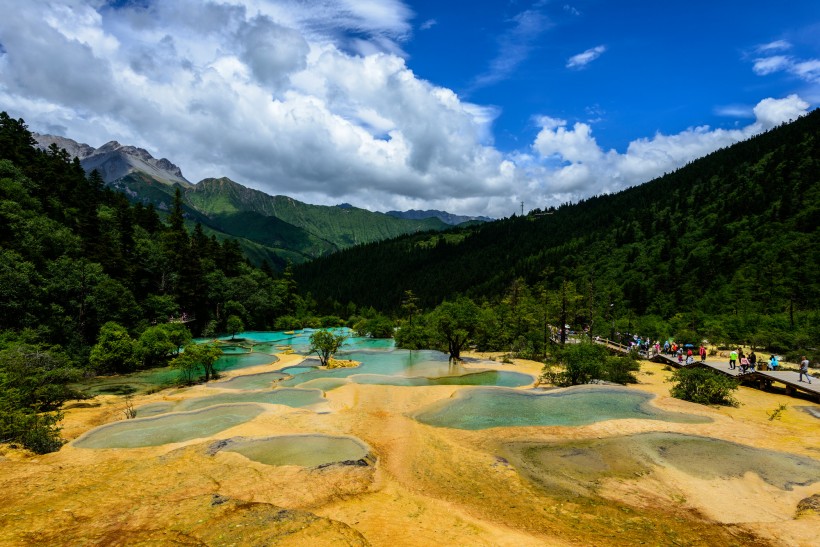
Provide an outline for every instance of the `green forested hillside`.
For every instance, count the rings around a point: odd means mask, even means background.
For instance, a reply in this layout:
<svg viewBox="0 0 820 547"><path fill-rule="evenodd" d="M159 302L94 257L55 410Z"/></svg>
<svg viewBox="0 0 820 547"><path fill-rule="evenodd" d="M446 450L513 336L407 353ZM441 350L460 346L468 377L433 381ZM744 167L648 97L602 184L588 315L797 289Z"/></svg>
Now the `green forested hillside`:
<svg viewBox="0 0 820 547"><path fill-rule="evenodd" d="M798 120L701 159L675 172L617 194L598 196L579 203L441 234L419 234L361 246L299 266L294 272L301 286L328 309L339 309L349 303L398 313L404 291L412 290L426 309L460 293L478 300L499 301L518 278L534 289L556 290L570 282L586 304L576 307L574 322L579 325L615 325L624 330L650 324L662 326L659 332L683 328L714 339L748 339L754 336L762 343L788 345L798 336L800 346L819 346L820 265L820 110Z"/></svg>
<svg viewBox="0 0 820 547"><path fill-rule="evenodd" d="M293 247L294 251L304 249L306 255L314 257L362 243L366 243L422 230L443 230L449 226L437 219L411 220L394 218L388 215L351 207L322 206L306 204L285 196L270 196L262 192L245 187L226 178L216 179L205 179L184 193L185 201L195 209L218 223L231 225L235 230L240 230L243 222L235 217L252 213L264 218L271 218L295 228L291 244L300 245L300 240L304 248ZM264 232L251 229L253 239L265 237ZM231 231L235 234L249 237L240 231Z"/></svg>
<svg viewBox="0 0 820 547"><path fill-rule="evenodd" d="M59 415L42 413L56 410L64 400L79 396L66 386L85 375L119 373L165 364L191 335L223 333L231 325L257 329L292 328L288 315L306 310L287 271L277 279L271 271L250 266L236 241L209 237L199 223L186 230L181 195L177 192L164 223L152 206L134 205L122 194L105 187L96 170L88 178L77 160L55 147L42 151L33 147L33 139L22 120L14 120L0 112L0 442L15 440L37 451L51 451L60 445L55 428Z"/></svg>
<svg viewBox="0 0 820 547"><path fill-rule="evenodd" d="M299 263L355 245L420 231L446 229L450 226L437 219L411 220L398 218L353 207L322 206L306 204L285 196L271 196L259 191L245 187L227 178L201 180L196 186L181 189L186 217L201 223L219 236L236 238L243 250L259 265L263 259L280 271L288 260ZM121 190L133 200L152 203L161 208L169 208L176 187L158 182L141 173L133 173L111 184L115 188Z"/></svg>

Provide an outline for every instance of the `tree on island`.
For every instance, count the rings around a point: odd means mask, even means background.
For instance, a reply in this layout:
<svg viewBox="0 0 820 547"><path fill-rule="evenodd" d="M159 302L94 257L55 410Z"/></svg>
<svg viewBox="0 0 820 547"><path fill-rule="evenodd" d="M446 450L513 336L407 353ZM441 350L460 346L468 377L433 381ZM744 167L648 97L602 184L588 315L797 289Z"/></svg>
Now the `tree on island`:
<svg viewBox="0 0 820 547"><path fill-rule="evenodd" d="M462 297L452 302L442 302L429 316L428 323L431 337L439 347L446 347L451 360L460 360L460 352L472 337L479 323L479 308L470 298Z"/></svg>
<svg viewBox="0 0 820 547"><path fill-rule="evenodd" d="M310 335L310 345L308 353L316 353L322 366L327 366L331 357L339 350L346 340L347 336L340 334L335 334L328 330L317 330Z"/></svg>

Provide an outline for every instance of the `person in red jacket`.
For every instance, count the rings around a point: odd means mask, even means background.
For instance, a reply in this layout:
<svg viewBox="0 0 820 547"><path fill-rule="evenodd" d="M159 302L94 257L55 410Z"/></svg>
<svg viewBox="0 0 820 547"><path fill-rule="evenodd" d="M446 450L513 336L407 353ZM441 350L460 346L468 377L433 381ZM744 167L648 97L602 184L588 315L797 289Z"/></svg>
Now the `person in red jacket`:
<svg viewBox="0 0 820 547"><path fill-rule="evenodd" d="M706 358L706 350L705 345L701 344L699 349L699 353L701 360L701 362L705 362Z"/></svg>

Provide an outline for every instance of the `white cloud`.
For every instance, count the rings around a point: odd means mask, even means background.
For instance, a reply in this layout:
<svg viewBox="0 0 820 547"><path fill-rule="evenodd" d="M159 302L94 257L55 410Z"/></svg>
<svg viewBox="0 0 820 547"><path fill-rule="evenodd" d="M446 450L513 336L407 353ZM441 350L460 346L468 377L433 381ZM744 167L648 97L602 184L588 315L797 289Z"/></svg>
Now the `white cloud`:
<svg viewBox="0 0 820 547"><path fill-rule="evenodd" d="M568 58L566 66L567 68L576 69L582 69L602 55L606 50L606 46L600 45Z"/></svg>
<svg viewBox="0 0 820 547"><path fill-rule="evenodd" d="M412 12L398 0L315 0L232 0L231 4L190 0L148 3L121 9L102 7L101 0L66 0L58 4L0 0L0 11L16 17L0 19L0 109L25 119L33 130L61 134L96 147L112 139L148 149L154 156L171 158L191 181L221 175L272 194L285 194L312 203L349 203L374 209L440 208L462 213L507 216L522 199L534 207L583 197L642 182L713 150L801 114L808 106L797 97L762 101L755 108L756 123L737 131L700 129L634 141L625 153L601 150L593 135L593 124L538 117L540 131L530 151L505 154L493 147L492 125L500 110L468 102L450 90L418 78L408 67L400 48L411 29ZM531 40L549 25L543 14L520 13L500 50L512 54L512 60L499 57L487 75L487 82L510 73L531 52Z"/></svg>
<svg viewBox="0 0 820 547"><path fill-rule="evenodd" d="M776 51L784 51L792 48L792 44L785 40L777 40L766 44L759 45L754 49L759 53L768 53Z"/></svg>
<svg viewBox="0 0 820 547"><path fill-rule="evenodd" d="M476 77L470 87L470 91L497 83L506 79L528 58L532 51L535 40L552 25L550 21L541 11L535 9L520 12L510 19L512 26L498 38L499 50L497 55L490 61L488 70Z"/></svg>
<svg viewBox="0 0 820 547"><path fill-rule="evenodd" d="M820 59L799 59L789 56L777 55L755 59L752 68L756 75L764 76L779 72L786 72L803 80L815 84L820 83Z"/></svg>
<svg viewBox="0 0 820 547"><path fill-rule="evenodd" d="M594 162L600 159L602 153L595 140L591 135L591 127L584 123L576 123L571 130L567 130L565 121L546 117L541 119L544 124L532 147L543 157L559 156L563 160L573 163L583 163Z"/></svg>
<svg viewBox="0 0 820 547"><path fill-rule="evenodd" d="M796 95L791 95L786 98L778 100L772 98L768 98L761 101L754 107L754 112L757 122L763 130L768 130L782 123L796 119L805 114L810 105Z"/></svg>
<svg viewBox="0 0 820 547"><path fill-rule="evenodd" d="M714 113L719 116L735 118L754 118L753 108L747 105L733 104L725 105L719 106L714 109Z"/></svg>
<svg viewBox="0 0 820 547"><path fill-rule="evenodd" d="M475 212L498 213L489 209L494 200L506 200L518 174L493 146L491 126L499 111L464 101L453 92L417 78L394 48L408 28L409 10L384 10L397 3L326 0L323 5L335 11L338 21L314 5L298 2L215 4L189 0L122 9L106 8L97 13L89 4L76 0L68 12L80 24L63 25L70 18L62 7L19 4L15 21L0 20L0 34L6 52L0 59L0 106L25 119L33 130L53 131L97 147L111 139L143 147L180 165L187 177L194 181L211 176L228 176L251 187L321 203L349 202L370 207L409 203L415 206L451 206L456 213L475 206ZM371 52L366 56L353 55L336 46L337 35L352 29ZM7 10L10 0L0 0L0 9Z"/></svg>
<svg viewBox="0 0 820 547"><path fill-rule="evenodd" d="M769 57L756 59L753 66L753 71L759 75L766 75L784 70L788 68L792 64L792 60L786 56L773 56Z"/></svg>
<svg viewBox="0 0 820 547"><path fill-rule="evenodd" d="M437 24L437 20L432 18L423 22L419 27L420 30L427 30L431 28Z"/></svg>
<svg viewBox="0 0 820 547"><path fill-rule="evenodd" d="M240 57L243 62L250 67L257 81L264 85L277 88L285 82L289 75L306 67L306 58L309 51L308 43L298 31L279 25L266 16L257 16L241 25L238 33L237 40L240 45Z"/></svg>
<svg viewBox="0 0 820 547"><path fill-rule="evenodd" d="M810 60L795 62L790 69L792 73L805 80L816 83L820 82L820 59L810 59Z"/></svg>
<svg viewBox="0 0 820 547"><path fill-rule="evenodd" d="M613 150L603 151L592 136L590 125L576 122L570 130L565 121L547 117L536 119L541 128L533 144L534 158L519 157L519 163L528 165L530 172L541 180L537 190L544 194L559 193L568 194L577 199L598 193L617 191L629 186L641 183L681 167L688 162L805 114L810 105L794 94L782 99L767 98L759 102L754 108L755 121L739 130L713 129L706 126L694 127L674 135L657 134L653 137L633 140L623 154Z"/></svg>

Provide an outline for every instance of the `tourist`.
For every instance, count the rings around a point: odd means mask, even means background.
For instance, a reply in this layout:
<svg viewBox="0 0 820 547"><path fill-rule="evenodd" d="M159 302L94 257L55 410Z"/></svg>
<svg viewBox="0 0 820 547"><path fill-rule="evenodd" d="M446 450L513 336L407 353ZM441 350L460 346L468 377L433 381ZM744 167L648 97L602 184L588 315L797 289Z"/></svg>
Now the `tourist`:
<svg viewBox="0 0 820 547"><path fill-rule="evenodd" d="M778 360L776 355L771 355L769 362L769 370L772 371L776 371L779 364Z"/></svg>
<svg viewBox="0 0 820 547"><path fill-rule="evenodd" d="M799 372L800 373L799 377L799 381L803 382L803 376L805 375L807 383L811 384L811 379L808 373L809 361L805 355L804 355L801 360Z"/></svg>
<svg viewBox="0 0 820 547"><path fill-rule="evenodd" d="M706 356L707 352L705 346L701 344L699 350L699 354L701 359L701 363L706 361Z"/></svg>
<svg viewBox="0 0 820 547"><path fill-rule="evenodd" d="M729 361L729 369L732 370L736 368L736 365L738 357L738 353L735 349L730 352Z"/></svg>
<svg viewBox="0 0 820 547"><path fill-rule="evenodd" d="M753 349L752 351L748 358L751 366L752 370L757 370L757 357Z"/></svg>
<svg viewBox="0 0 820 547"><path fill-rule="evenodd" d="M740 359L740 363L741 373L745 374L745 373L749 372L749 369L750 363L747 357L743 356Z"/></svg>
<svg viewBox="0 0 820 547"><path fill-rule="evenodd" d="M686 365L692 365L694 362L694 358L690 351L690 353L686 359Z"/></svg>

